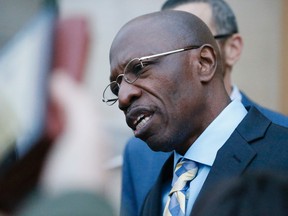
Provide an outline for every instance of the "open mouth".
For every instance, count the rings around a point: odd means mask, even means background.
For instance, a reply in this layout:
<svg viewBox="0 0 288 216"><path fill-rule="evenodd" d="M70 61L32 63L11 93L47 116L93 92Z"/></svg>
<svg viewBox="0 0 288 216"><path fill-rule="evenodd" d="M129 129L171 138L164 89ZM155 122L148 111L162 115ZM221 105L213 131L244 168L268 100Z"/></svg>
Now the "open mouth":
<svg viewBox="0 0 288 216"><path fill-rule="evenodd" d="M135 131L139 131L147 125L147 123L151 118L151 114L150 116L146 116L143 114L141 114L141 115L137 117L137 118L133 123L135 126Z"/></svg>
<svg viewBox="0 0 288 216"><path fill-rule="evenodd" d="M149 125L153 117L155 112L153 107L148 109L149 108L141 106L138 106L134 107L133 109L133 107L125 113L126 117L126 121L128 126L133 130L135 136L139 138L144 136L144 133L147 132L148 127L150 127Z"/></svg>

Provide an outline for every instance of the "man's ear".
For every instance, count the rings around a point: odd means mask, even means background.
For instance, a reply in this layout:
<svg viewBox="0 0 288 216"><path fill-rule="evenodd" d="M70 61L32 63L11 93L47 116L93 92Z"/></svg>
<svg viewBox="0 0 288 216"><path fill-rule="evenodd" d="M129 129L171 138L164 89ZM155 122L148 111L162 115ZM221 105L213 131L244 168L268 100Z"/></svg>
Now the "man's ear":
<svg viewBox="0 0 288 216"><path fill-rule="evenodd" d="M200 61L201 68L199 72L199 75L200 81L205 82L209 82L213 77L216 71L217 65L216 53L214 49L211 45L207 44L206 44L200 47Z"/></svg>
<svg viewBox="0 0 288 216"><path fill-rule="evenodd" d="M235 65L240 58L242 52L243 46L243 42L242 38L240 34L234 34L226 41L224 46L225 58L225 64L231 67Z"/></svg>

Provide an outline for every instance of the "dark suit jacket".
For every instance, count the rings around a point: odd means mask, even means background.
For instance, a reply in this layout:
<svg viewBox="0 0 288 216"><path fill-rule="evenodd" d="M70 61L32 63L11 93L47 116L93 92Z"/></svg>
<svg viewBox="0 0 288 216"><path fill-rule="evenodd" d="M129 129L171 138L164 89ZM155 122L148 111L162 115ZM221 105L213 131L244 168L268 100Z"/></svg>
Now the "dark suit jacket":
<svg viewBox="0 0 288 216"><path fill-rule="evenodd" d="M273 123L258 111L256 108L252 107L249 111L247 115L238 126L224 145L220 149L217 154L216 158L200 192L198 198L220 181L230 177L239 176L246 172L256 170L270 170L288 171L288 128L277 125ZM163 182L170 178L167 173L173 173L173 157L171 156L164 165L159 177L152 189L147 196L144 203L141 215L150 216L161 215L161 190ZM197 210L197 200L193 208Z"/></svg>
<svg viewBox="0 0 288 216"><path fill-rule="evenodd" d="M128 142L125 148L124 152L124 156L122 172L122 182L121 205L121 216L135 216L140 214L141 207L147 194L155 182L160 172L161 168L171 153L156 152L152 151L147 145L146 143L139 139L132 137ZM258 109L269 119L273 122L280 125L288 127L288 117L276 112L272 111L257 104L250 100L246 95L241 92L242 96L242 103L246 106L254 106Z"/></svg>

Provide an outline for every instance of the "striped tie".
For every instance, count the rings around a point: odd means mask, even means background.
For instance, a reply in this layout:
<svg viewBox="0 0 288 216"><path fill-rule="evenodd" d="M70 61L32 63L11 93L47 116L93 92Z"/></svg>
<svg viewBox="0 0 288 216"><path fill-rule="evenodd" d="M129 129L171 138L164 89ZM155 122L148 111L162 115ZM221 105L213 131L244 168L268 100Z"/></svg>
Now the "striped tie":
<svg viewBox="0 0 288 216"><path fill-rule="evenodd" d="M176 180L169 194L169 195L164 211L163 216L183 216L185 215L186 201L186 192L189 187L189 183L194 179L197 173L198 169L197 164L193 161L185 159L180 162L177 165L174 172L174 178L176 178Z"/></svg>

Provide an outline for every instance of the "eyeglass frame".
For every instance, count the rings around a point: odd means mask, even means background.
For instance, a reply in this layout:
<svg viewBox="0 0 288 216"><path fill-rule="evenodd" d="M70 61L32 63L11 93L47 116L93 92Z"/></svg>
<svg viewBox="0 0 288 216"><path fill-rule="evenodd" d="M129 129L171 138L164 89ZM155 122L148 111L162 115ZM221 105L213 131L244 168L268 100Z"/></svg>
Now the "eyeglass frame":
<svg viewBox="0 0 288 216"><path fill-rule="evenodd" d="M146 56L138 58L134 58L129 61L126 65L124 69L124 73L118 75L115 81L110 82L105 88L102 95L102 102L104 102L109 106L111 106L115 104L118 100L118 95L114 95L117 96L117 99L105 99L105 96L104 96L107 89L108 88L113 84L115 83L117 84L119 89L120 89L120 83L119 83L116 81L120 78L118 77L123 77L126 82L130 84L132 84L138 79L141 74L137 75L135 80L131 81L126 78L128 77L125 77L125 72L130 63L138 59L141 64L142 68L143 67L145 66L142 64L143 61L148 60L152 58L160 57L185 51L193 49L197 49L201 47L202 46L193 45L195 46L190 46L183 48L165 52L157 54ZM215 35L214 38L216 40L221 39L225 39L237 33L238 32L234 32L232 33L223 34ZM110 104L108 103L112 101L112 103Z"/></svg>
<svg viewBox="0 0 288 216"><path fill-rule="evenodd" d="M117 79L118 81L119 77L123 77L126 82L130 84L132 84L139 78L142 73L136 75L136 78L132 81L128 80L126 76L125 78L125 72L129 65L132 62L138 59L141 64L142 67L146 67L143 65L143 61L146 61L152 58L162 57L165 56L181 52L199 48L202 46L197 45L193 45L191 46L187 46L187 47L169 51L163 52L162 53L145 56L138 58L134 58L129 61L126 65L123 71L124 71L124 73L119 74L116 79L106 86L103 92L102 98L102 102L104 102L109 106L111 106L116 103L118 99L118 95L114 95L117 96L117 99L105 99L105 93L108 88L113 84L115 83L117 84L119 89L120 89L120 84L122 84L117 82ZM109 101L110 102L113 101L110 105Z"/></svg>
<svg viewBox="0 0 288 216"><path fill-rule="evenodd" d="M225 39L231 37L233 35L238 33L236 30L235 32L223 34L219 34L214 36L215 41L216 40L221 39Z"/></svg>

